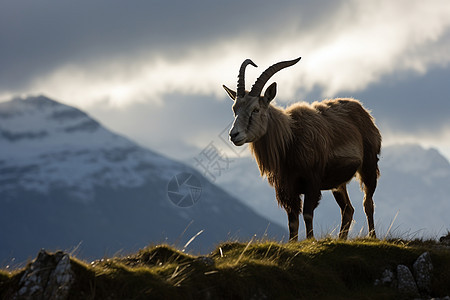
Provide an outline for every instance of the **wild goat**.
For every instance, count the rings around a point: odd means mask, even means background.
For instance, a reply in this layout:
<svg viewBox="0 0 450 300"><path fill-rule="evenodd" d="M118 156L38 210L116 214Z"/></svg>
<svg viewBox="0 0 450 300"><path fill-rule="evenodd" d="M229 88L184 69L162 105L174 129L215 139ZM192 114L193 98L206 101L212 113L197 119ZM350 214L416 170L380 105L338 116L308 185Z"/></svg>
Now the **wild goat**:
<svg viewBox="0 0 450 300"><path fill-rule="evenodd" d="M235 119L229 134L231 140L237 147L249 142L251 153L255 158L262 176L266 176L270 185L275 188L278 203L286 210L288 216L290 239L295 242L298 238L299 214L303 213L307 238L313 238L313 213L321 197L321 190L331 190L341 210L341 225L339 237L343 239L347 238L354 211L346 189L347 183L357 174L365 193L364 200L364 210L368 220L369 236L376 238L373 215L374 211L373 197L379 174L378 161L381 145L381 136L372 117L357 100L345 98L315 102L310 105L306 103L296 103L285 109L274 106L270 103L276 95L276 82L272 83L261 97L262 88L276 72L298 63L299 59L277 63L266 69L256 81L249 92L245 90L245 69L248 64L258 67L248 58L241 65L238 77L237 93L224 85L224 89L234 102L233 108ZM305 200L302 207L302 194Z"/></svg>

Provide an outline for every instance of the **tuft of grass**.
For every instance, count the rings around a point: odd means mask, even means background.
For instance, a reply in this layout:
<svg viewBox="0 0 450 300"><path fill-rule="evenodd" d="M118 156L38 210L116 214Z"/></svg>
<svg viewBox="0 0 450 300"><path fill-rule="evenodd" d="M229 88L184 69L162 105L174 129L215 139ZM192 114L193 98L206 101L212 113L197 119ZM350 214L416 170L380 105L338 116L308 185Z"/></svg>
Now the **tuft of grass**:
<svg viewBox="0 0 450 300"><path fill-rule="evenodd" d="M226 242L219 244L213 252L206 256L196 256L187 254L168 245L151 246L131 255L99 260L90 263L71 257L71 264L77 278L71 290L71 299L207 299L311 299L402 299L396 289L374 285L375 279L379 278L386 268L394 269L399 263L411 267L417 257L425 251L429 251L435 268L433 282L433 297L450 295L450 249L434 241L412 240L379 240L359 238L347 241L325 238L320 240L307 240L299 242L282 244L267 240L240 242ZM21 270L14 273L0 271L0 298L9 297L17 286Z"/></svg>

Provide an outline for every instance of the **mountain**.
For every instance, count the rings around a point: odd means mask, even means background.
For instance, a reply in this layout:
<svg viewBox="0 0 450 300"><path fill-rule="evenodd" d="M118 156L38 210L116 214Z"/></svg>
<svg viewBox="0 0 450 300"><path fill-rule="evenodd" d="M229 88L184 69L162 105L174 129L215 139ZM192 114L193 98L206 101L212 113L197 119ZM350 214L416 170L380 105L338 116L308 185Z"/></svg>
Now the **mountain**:
<svg viewBox="0 0 450 300"><path fill-rule="evenodd" d="M450 162L435 149L426 149L416 144L400 144L383 147L379 164L381 175L374 197L375 205L375 219L379 237L384 237L392 224L389 234L394 235L406 235L410 237L428 237L435 238L450 230ZM245 203L275 223L286 226L287 222L286 212L277 205L274 191L268 184L266 180L261 178L255 161L251 157L241 156L232 164L228 173L224 174L217 180L217 184L239 198ZM338 233L340 224L340 211L330 191L324 191L322 199L315 211L314 226L318 235L323 234ZM349 185L348 189L350 198L355 209L353 229L353 235L367 232L366 220L362 205L363 194L360 190L359 183L354 179ZM304 236L304 227L301 223L300 230L300 237Z"/></svg>
<svg viewBox="0 0 450 300"><path fill-rule="evenodd" d="M262 217L223 190L210 182L193 168L160 155L108 130L81 110L60 103L43 96L18 98L0 104L0 265L15 260L20 261L33 256L41 248L71 250L76 251L80 257L88 259L111 255L121 251L126 253L153 243L167 242L182 247L194 236L198 234L186 250L203 253L212 249L217 242L236 238L247 239L256 234L260 236L264 234L279 239L286 235L286 230Z"/></svg>
<svg viewBox="0 0 450 300"><path fill-rule="evenodd" d="M404 144L402 145L393 145L382 150L380 161L381 174L380 181L376 194L379 211L377 218L392 215L398 212L398 216L393 227L399 226L399 232L408 231L413 235L433 237L437 237L447 232L450 228L450 162L434 148L426 149L416 144Z"/></svg>

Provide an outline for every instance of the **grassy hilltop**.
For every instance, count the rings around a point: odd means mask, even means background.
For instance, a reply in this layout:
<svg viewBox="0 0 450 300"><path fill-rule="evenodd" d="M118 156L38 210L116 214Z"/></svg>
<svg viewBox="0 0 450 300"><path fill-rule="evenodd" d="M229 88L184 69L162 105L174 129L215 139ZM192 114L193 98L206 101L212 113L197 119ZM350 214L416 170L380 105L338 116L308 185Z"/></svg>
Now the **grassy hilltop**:
<svg viewBox="0 0 450 300"><path fill-rule="evenodd" d="M263 241L243 243L233 242L221 243L209 256L197 256L189 255L167 245L152 246L128 256L110 258L88 263L72 257L70 263L76 279L69 293L69 299L246 299L400 299L404 297L394 288L374 285L374 281L381 276L382 272L387 268L395 269L395 265L402 264L411 267L419 255L426 251L430 252L434 267L431 296L441 296L450 295L450 248L433 241L387 241L360 239L345 241L330 239L316 241L308 240L296 243L279 244L275 242ZM11 273L0 270L0 298L8 299L16 289L24 269Z"/></svg>

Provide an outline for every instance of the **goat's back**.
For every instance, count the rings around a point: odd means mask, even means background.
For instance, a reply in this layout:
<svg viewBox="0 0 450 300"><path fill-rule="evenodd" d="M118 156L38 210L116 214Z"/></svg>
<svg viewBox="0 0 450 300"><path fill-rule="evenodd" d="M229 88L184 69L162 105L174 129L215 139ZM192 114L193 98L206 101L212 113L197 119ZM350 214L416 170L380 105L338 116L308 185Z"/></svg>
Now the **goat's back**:
<svg viewBox="0 0 450 300"><path fill-rule="evenodd" d="M340 99L326 100L310 104L304 103L296 103L286 109L286 113L292 117L294 135L298 140L301 147L315 157L315 161L329 158L329 155L336 156L346 155L358 156L362 158L364 149L371 148L377 155L381 147L381 136L377 128L374 123L374 119L358 100L347 98L338 98Z"/></svg>
<svg viewBox="0 0 450 300"><path fill-rule="evenodd" d="M366 110L360 102L354 99L348 98L343 98L339 99L327 100L326 101L313 103L313 107L323 114L324 116L331 124L343 126L351 122L356 128L355 129L360 133L365 151L366 152L370 149L374 154L379 154L381 147L381 135L375 124L375 120L368 110ZM347 130L344 128L344 132Z"/></svg>

